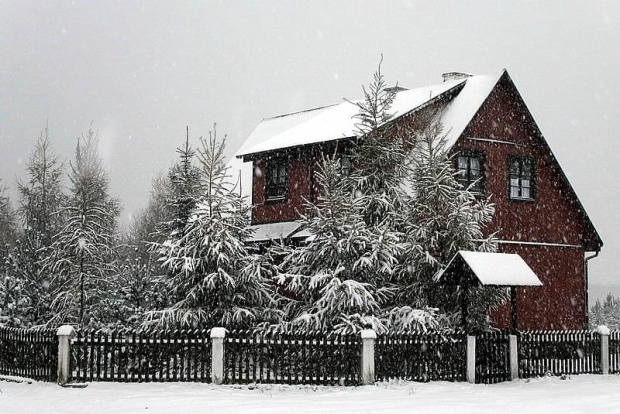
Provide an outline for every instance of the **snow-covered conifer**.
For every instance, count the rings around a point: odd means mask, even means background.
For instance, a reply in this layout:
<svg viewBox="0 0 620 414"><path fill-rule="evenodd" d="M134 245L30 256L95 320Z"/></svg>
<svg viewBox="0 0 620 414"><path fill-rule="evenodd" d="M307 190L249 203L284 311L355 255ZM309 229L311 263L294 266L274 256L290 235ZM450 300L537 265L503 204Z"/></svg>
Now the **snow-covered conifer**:
<svg viewBox="0 0 620 414"><path fill-rule="evenodd" d="M394 291L392 281L398 263L397 258L403 254L399 234L386 225L368 225L363 218L365 200L355 195L355 183L348 175L342 174L339 159L324 159L316 178L322 191L316 203L308 203L308 213L303 219L305 230L311 234L306 244L296 248L288 248L277 281L280 288L292 297L287 310L288 323L283 324L283 329L318 330L339 333L355 333L369 326L377 331L423 329L427 326L435 326L432 312L402 308L393 305Z"/></svg>
<svg viewBox="0 0 620 414"><path fill-rule="evenodd" d="M397 93L398 87L388 88L380 64L369 87L363 87L364 99L355 103L359 109L356 127L357 145L353 147L352 156L354 167L350 176L355 181L357 196L362 199L364 221L369 224L376 224L388 218L391 214L401 210L403 194L400 184L407 173L408 166L408 150L411 146L410 141L412 135L407 128L395 128L388 122L392 118L391 107Z"/></svg>
<svg viewBox="0 0 620 414"><path fill-rule="evenodd" d="M13 271L10 256L14 248L15 240L17 236L16 221L15 213L12 209L10 199L6 194L6 188L0 180L0 324L5 325L21 326L23 298L23 284Z"/></svg>
<svg viewBox="0 0 620 414"><path fill-rule="evenodd" d="M180 238L184 235L185 227L195 208L197 199L200 195L200 172L197 166L194 165L194 159L196 152L189 144L189 137L188 135L184 146L176 149L179 156L179 160L172 168L169 173L169 179L172 190L171 197L168 202L173 214L172 218L164 227L165 232L173 234L176 237Z"/></svg>
<svg viewBox="0 0 620 414"><path fill-rule="evenodd" d="M59 213L64 196L61 182L63 171L63 167L50 142L48 128L46 127L38 140L26 166L28 177L26 182L18 182L19 200L19 215L24 229L11 256L11 264L16 275L23 282L23 294L25 299L23 307L22 323L26 325L42 325L51 318L50 307L52 299L50 289L50 273L44 269L50 265L52 237L60 230L62 219Z"/></svg>
<svg viewBox="0 0 620 414"><path fill-rule="evenodd" d="M247 250L245 243L250 233L246 208L235 190L228 185L224 160L224 150L225 140L218 140L215 130L207 140L201 140L202 145L198 153L200 168L202 196L196 200L196 206L185 227L183 234L179 238L172 232L170 238L160 245L160 256L164 269L168 271L166 285L174 304L161 311L153 311L148 314L147 323L157 323L165 325L195 326L200 323L209 326L247 326L270 319L273 315L274 300L267 280L271 275L260 259Z"/></svg>
<svg viewBox="0 0 620 414"><path fill-rule="evenodd" d="M590 310L589 319L589 325L591 329L596 329L599 325L604 325L613 330L617 330L620 329L620 298L614 297L610 292L603 303L598 299L595 304Z"/></svg>
<svg viewBox="0 0 620 414"><path fill-rule="evenodd" d="M431 121L424 125L413 151L414 164L408 186L412 189L407 201L408 208L400 218L406 242L405 255L401 258L399 302L416 307L430 306L439 308L442 313L453 314L458 312L460 289L435 283L434 276L441 267L447 265L449 261L459 250L482 251L494 251L493 236L485 240L482 229L491 222L495 207L487 200L479 200L467 189L462 188L455 177L439 123ZM469 294L471 303L469 314L469 326L480 328L488 327L487 312L506 301L506 293L503 289L483 287L471 290Z"/></svg>
<svg viewBox="0 0 620 414"><path fill-rule="evenodd" d="M74 161L70 163L71 167L69 178L71 185L68 197L61 210L63 224L52 245L53 261L49 270L54 274L53 285L55 295L52 305L54 313L51 323L75 323L86 326L99 326L107 320L106 314L115 306L114 299L110 297L111 288L114 283L112 276L116 274L114 248L116 241L117 219L120 212L119 201L108 194L108 178L97 149L98 140L95 132L90 129L78 142Z"/></svg>
<svg viewBox="0 0 620 414"><path fill-rule="evenodd" d="M166 224L171 222L173 218L172 206L169 202L172 198L172 185L167 176L161 174L153 179L150 197L146 208L135 215L122 244L119 250L118 281L117 295L120 299L114 318L118 323L126 326L135 327L142 323L145 312L166 308L169 302L162 269L159 260L159 253L158 248L170 234L165 232Z"/></svg>

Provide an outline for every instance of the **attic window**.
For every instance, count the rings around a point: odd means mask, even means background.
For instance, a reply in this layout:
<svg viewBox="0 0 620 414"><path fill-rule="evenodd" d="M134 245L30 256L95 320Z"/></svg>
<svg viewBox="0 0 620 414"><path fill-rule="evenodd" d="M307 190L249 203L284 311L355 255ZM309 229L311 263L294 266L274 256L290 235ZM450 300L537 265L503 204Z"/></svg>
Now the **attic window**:
<svg viewBox="0 0 620 414"><path fill-rule="evenodd" d="M288 183L287 164L287 160L283 158L278 158L270 161L267 166L267 170L265 188L265 200L269 203L277 203L286 202L288 194Z"/></svg>
<svg viewBox="0 0 620 414"><path fill-rule="evenodd" d="M532 201L535 197L535 166L533 158L522 156L511 156L509 159L509 198L513 200L521 200Z"/></svg>
<svg viewBox="0 0 620 414"><path fill-rule="evenodd" d="M476 195L484 195L484 157L482 153L474 151L461 151L457 159L457 180L465 190L467 189Z"/></svg>

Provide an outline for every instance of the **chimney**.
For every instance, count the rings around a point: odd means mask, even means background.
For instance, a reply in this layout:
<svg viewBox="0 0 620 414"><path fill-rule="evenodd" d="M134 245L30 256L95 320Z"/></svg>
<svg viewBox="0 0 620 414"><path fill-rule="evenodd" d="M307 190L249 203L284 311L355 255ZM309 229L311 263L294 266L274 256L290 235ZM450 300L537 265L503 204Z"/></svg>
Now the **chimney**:
<svg viewBox="0 0 620 414"><path fill-rule="evenodd" d="M392 92L397 93L399 92L408 90L408 89L397 85L393 87L388 87L384 89L388 92Z"/></svg>
<svg viewBox="0 0 620 414"><path fill-rule="evenodd" d="M467 73L461 72L448 72L442 74L443 82L460 80L463 79L473 76L473 75Z"/></svg>

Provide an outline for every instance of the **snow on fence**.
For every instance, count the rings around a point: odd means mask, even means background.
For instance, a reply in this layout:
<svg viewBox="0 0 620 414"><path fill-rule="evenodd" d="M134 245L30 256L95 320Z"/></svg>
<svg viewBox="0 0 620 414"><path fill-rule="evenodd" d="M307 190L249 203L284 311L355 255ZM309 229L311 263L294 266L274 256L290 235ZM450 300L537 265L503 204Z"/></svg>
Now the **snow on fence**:
<svg viewBox="0 0 620 414"><path fill-rule="evenodd" d="M609 345L610 365L610 373L615 374L620 374L620 331L611 331L609 339Z"/></svg>
<svg viewBox="0 0 620 414"><path fill-rule="evenodd" d="M597 331L581 330L573 331L532 331L519 333L519 375L522 379L550 374L554 375L569 374L594 374L601 373L601 336Z"/></svg>
<svg viewBox="0 0 620 414"><path fill-rule="evenodd" d="M224 373L224 383L274 383L293 384L356 385L360 383L361 340L359 335L328 335L316 332L303 335L268 335L256 334L249 331L233 331L226 334L224 341L225 350Z"/></svg>
<svg viewBox="0 0 620 414"><path fill-rule="evenodd" d="M454 381L464 381L466 377L466 335L461 332L455 332L443 334L438 332L421 332L417 333L380 335L377 339L375 345L376 380L400 379L425 382L441 380Z"/></svg>
<svg viewBox="0 0 620 414"><path fill-rule="evenodd" d="M95 331L78 331L71 344L71 378L76 381L147 382L180 381L211 382L211 341L209 329L198 330L152 331L118 330L109 332Z"/></svg>
<svg viewBox="0 0 620 414"><path fill-rule="evenodd" d="M0 374L14 376L25 377L37 380L55 382L57 378L58 348L58 341L55 329L23 329L4 327L0 327Z"/></svg>

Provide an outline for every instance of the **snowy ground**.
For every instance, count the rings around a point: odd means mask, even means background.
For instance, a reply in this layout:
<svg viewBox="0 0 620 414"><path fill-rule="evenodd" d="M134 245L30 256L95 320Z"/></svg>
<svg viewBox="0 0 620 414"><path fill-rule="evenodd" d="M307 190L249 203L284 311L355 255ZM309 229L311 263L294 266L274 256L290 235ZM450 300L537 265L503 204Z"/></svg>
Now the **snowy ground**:
<svg viewBox="0 0 620 414"><path fill-rule="evenodd" d="M205 384L181 383L146 384L92 383L85 389L62 388L53 384L0 382L0 413L235 413L502 413L585 413L596 409L606 413L620 413L620 376L581 375L565 380L557 378L545 378L490 385L476 385L442 382L427 383L395 382L363 387L259 386L216 386Z"/></svg>

